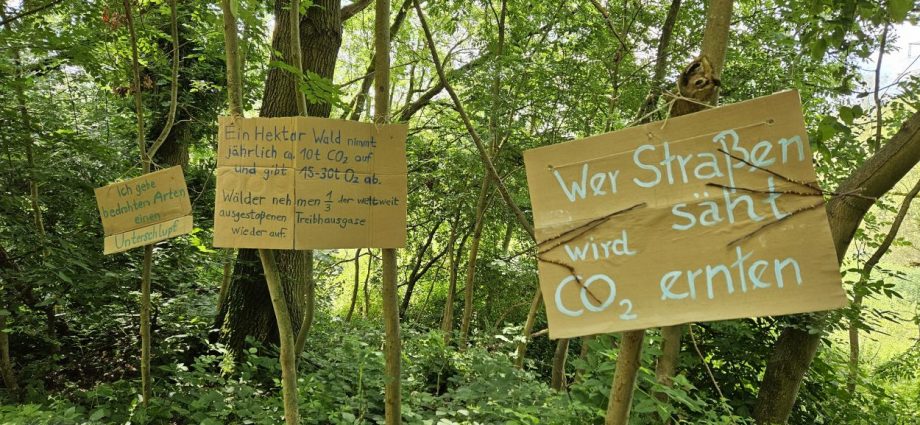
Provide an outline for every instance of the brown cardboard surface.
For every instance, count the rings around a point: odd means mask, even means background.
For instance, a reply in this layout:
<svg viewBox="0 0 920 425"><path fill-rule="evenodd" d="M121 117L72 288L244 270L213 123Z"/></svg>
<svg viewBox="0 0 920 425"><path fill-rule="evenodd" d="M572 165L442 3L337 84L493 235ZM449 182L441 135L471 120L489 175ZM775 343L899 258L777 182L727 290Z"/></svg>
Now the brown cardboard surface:
<svg viewBox="0 0 920 425"><path fill-rule="evenodd" d="M193 220L191 214L183 217L136 229L123 233L107 236L104 240L104 253L105 255L126 251L133 248L154 243L184 234L191 233L193 226Z"/></svg>
<svg viewBox="0 0 920 425"><path fill-rule="evenodd" d="M181 167L173 167L95 189L97 204L106 236L122 233L187 215L191 213L191 207L185 182Z"/></svg>
<svg viewBox="0 0 920 425"><path fill-rule="evenodd" d="M407 126L402 124L381 125L312 117L258 118L249 119L221 117L219 121L218 194L215 215L215 247L296 249L349 248L363 247L394 248L405 246L407 183L406 143ZM255 228L245 237L240 237L241 230L237 227L235 236L227 219L232 214L221 194L242 191L262 194L268 198L286 196L293 202L282 210L273 207L272 215L286 215L284 231L278 226L264 233ZM256 176L268 177L272 182L268 185L258 182ZM259 204L245 207L260 210Z"/></svg>
<svg viewBox="0 0 920 425"><path fill-rule="evenodd" d="M229 167L217 168L216 200L214 224L214 246L225 248L234 247L280 249L292 249L294 238L294 196L290 188L293 187L294 174L292 169L278 168Z"/></svg>
<svg viewBox="0 0 920 425"><path fill-rule="evenodd" d="M837 308L846 303L822 197L805 183L817 186L798 93L790 91L685 116L524 152L537 234L540 278L552 339L700 321L796 313ZM718 150L756 164L755 168Z"/></svg>

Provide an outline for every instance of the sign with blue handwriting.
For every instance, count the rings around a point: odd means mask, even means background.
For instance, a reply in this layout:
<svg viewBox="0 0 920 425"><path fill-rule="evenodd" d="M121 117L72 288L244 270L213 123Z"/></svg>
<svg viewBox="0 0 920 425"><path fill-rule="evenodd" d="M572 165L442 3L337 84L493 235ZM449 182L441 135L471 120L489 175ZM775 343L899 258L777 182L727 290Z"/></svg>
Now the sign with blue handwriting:
<svg viewBox="0 0 920 425"><path fill-rule="evenodd" d="M104 243L104 254L110 254L124 251L137 247L151 244L191 232L193 226L189 196L181 167L176 166L95 189L96 198L105 236Z"/></svg>
<svg viewBox="0 0 920 425"><path fill-rule="evenodd" d="M397 248L405 246L406 236L407 197L406 124L380 125L314 117L249 118L221 116L219 123L214 245L220 247L281 249L373 248Z"/></svg>
<svg viewBox="0 0 920 425"><path fill-rule="evenodd" d="M817 184L798 92L790 91L597 136L525 151L524 156L535 221L539 275L551 338L564 338L693 322L809 312L843 307L847 299L842 288L838 263L824 206L825 195Z"/></svg>

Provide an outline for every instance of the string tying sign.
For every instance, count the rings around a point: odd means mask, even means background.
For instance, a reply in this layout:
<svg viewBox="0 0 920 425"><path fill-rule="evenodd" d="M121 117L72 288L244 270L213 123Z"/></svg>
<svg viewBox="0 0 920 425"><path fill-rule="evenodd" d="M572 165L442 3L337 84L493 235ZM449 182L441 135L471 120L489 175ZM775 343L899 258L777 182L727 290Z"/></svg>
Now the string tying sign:
<svg viewBox="0 0 920 425"><path fill-rule="evenodd" d="M529 150L524 153L536 229L540 281L552 338L563 338L700 321L798 313L838 308L846 303L824 205L824 193L818 187L797 91L785 92L689 115L560 144Z"/></svg>

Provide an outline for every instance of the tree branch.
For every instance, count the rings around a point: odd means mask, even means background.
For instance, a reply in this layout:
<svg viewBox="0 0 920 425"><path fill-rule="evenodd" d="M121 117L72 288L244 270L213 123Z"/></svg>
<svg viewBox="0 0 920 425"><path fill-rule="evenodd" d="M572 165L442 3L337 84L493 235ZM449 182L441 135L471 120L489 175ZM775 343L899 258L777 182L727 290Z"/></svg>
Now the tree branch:
<svg viewBox="0 0 920 425"><path fill-rule="evenodd" d="M369 6L372 0L359 0L342 7L340 10L340 14L342 23L351 18L365 9Z"/></svg>
<svg viewBox="0 0 920 425"><path fill-rule="evenodd" d="M512 211L520 225L525 229L531 238L535 239L535 233L532 225L514 201L500 177L478 133L473 126L458 97L449 83L439 58L432 34L420 6L419 0L415 0L415 8L428 44L434 64L441 82L451 98L466 128L474 142L487 171L497 186L504 201Z"/></svg>
<svg viewBox="0 0 920 425"><path fill-rule="evenodd" d="M47 9L57 5L63 2L63 0L54 0L43 5L30 10L21 12L8 17L2 21L0 21L0 25L6 25L24 17L29 16ZM0 7L4 7L2 4Z"/></svg>

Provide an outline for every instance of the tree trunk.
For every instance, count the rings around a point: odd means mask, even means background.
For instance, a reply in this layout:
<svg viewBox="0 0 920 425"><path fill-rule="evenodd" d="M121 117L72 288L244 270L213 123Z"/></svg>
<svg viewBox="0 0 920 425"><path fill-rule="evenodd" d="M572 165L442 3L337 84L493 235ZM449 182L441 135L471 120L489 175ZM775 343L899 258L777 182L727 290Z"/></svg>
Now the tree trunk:
<svg viewBox="0 0 920 425"><path fill-rule="evenodd" d="M475 271L482 231L485 219L485 215L490 180L487 174L482 181L476 208L474 229L471 241L471 245L467 263L467 270L465 278L464 297L464 307L462 315L460 333L460 347L465 347L468 342L469 331L473 312L473 299L475 280Z"/></svg>
<svg viewBox="0 0 920 425"><path fill-rule="evenodd" d="M370 303L370 299L369 282L371 278L373 271L373 261L374 257L372 249L368 249L368 255L367 270L365 278L363 287L364 299L364 317L365 319L369 318Z"/></svg>
<svg viewBox="0 0 920 425"><path fill-rule="evenodd" d="M276 344L280 342L271 301L257 251L250 249L239 249L237 264L229 286L225 305L218 313L216 324L220 330L220 341L233 352L239 352L244 346L247 335L264 344ZM342 38L342 25L339 0L321 0L314 3L301 18L300 31L303 71L315 73L322 77L331 79ZM306 251L278 251L273 255L277 261L282 290L295 335L299 333L307 305L308 275L312 261L311 255ZM268 72L260 115L264 117L295 116L298 111L295 82L291 73L272 66ZM291 51L292 44L289 3L283 0L276 0L274 5L275 25L272 37L272 50L287 53ZM306 113L311 116L328 117L332 106L327 103L306 104ZM284 60L273 56L272 60Z"/></svg>
<svg viewBox="0 0 920 425"><path fill-rule="evenodd" d="M523 330L523 341L519 342L517 346L515 360L515 366L520 369L523 368L526 352L527 342L530 340L537 313L542 302L542 294L540 288L539 282L538 282L525 323Z"/></svg>
<svg viewBox="0 0 920 425"><path fill-rule="evenodd" d="M0 377L11 394L16 395L18 394L19 390L18 384L13 370L10 353L9 344L9 334L6 330L7 315L0 315Z"/></svg>
<svg viewBox="0 0 920 425"><path fill-rule="evenodd" d="M455 251L453 248L457 235L459 223L455 223L451 228L450 241L448 249L450 249L449 260L449 282L448 291L441 323L441 330L443 334L446 347L450 344L453 329L454 315L454 297L456 289L457 275L458 275L459 251Z"/></svg>
<svg viewBox="0 0 920 425"><path fill-rule="evenodd" d="M632 394L639 368L645 330L623 332L616 365L616 369L608 403L605 419L605 425L611 425L628 424L629 414L631 407Z"/></svg>
<svg viewBox="0 0 920 425"><path fill-rule="evenodd" d="M826 208L838 259L842 261L853 237L865 214L874 203L872 199L883 195L920 161L920 112L917 112L904 122L900 130L875 154L854 171L837 189L837 193L857 192L866 197L836 196L828 200ZM821 336L821 332L811 332L791 327L783 330L775 344L764 375L753 414L759 424L785 423L791 414L800 385L815 355ZM812 314L803 325L814 327L821 331L823 314Z"/></svg>
<svg viewBox="0 0 920 425"><path fill-rule="evenodd" d="M397 270L398 262L396 249L383 248L382 252L383 282L383 318L385 330L385 424L390 425L401 425L401 344L397 281ZM383 124L390 122L390 32L390 0L376 0L375 5L374 43L375 63L374 123Z"/></svg>
<svg viewBox="0 0 920 425"><path fill-rule="evenodd" d="M592 335L589 335L581 337L581 348L579 357L583 362L587 361L590 350L590 344L596 336ZM579 382L584 372L584 368L578 367L580 368L576 368L574 382Z"/></svg>
<svg viewBox="0 0 920 425"><path fill-rule="evenodd" d="M357 302L358 295L360 283L360 256L361 248L359 248L355 251L354 264L354 283L351 300L349 310L346 317L346 322L350 322L352 318Z"/></svg>
<svg viewBox="0 0 920 425"><path fill-rule="evenodd" d="M569 344L569 339L558 339L553 359L553 365L551 375L551 387L555 390L563 390L565 386L565 367Z"/></svg>
<svg viewBox="0 0 920 425"><path fill-rule="evenodd" d="M294 350L295 342L292 321L288 314L285 296L281 286L281 280L277 264L274 258L275 250L266 250L259 250L267 286L270 296L276 320L280 342L280 361L282 372L282 389L285 421L287 425L296 425L300 424L297 390L297 378L296 357L298 353Z"/></svg>

